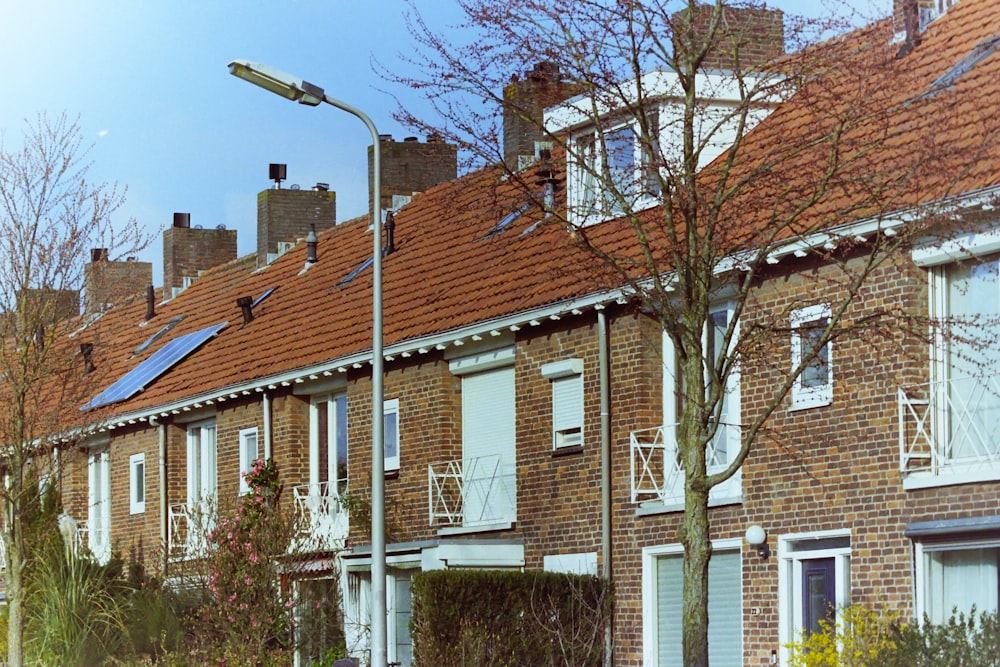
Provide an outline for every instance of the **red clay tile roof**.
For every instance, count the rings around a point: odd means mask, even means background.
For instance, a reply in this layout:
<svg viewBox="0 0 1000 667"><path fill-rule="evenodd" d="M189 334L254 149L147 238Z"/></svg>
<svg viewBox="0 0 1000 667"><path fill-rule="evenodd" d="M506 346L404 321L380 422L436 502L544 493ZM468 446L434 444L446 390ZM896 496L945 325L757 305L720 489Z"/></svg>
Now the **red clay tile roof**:
<svg viewBox="0 0 1000 667"><path fill-rule="evenodd" d="M842 214L860 201L856 218L872 212L866 195L873 189L894 187L892 209L1000 184L997 101L1000 97L1000 53L990 55L948 88L928 96L929 86L976 45L1000 31L1000 0L965 0L928 28L921 45L906 57L893 58L900 45L890 43L891 25L882 23L837 40L830 48L845 56L846 67L814 79L747 138L744 153L753 165L780 153L785 159L747 188L729 209L732 248L755 246L766 231L774 196L785 196L789 207L805 194L829 147L805 141L846 118L852 122L843 144L857 160L844 180L832 184L800 228L851 221ZM116 307L74 338L76 342L96 341L94 357L102 378L95 395L173 338L227 320L228 326L133 398L92 414L144 412L189 397L360 355L371 348L371 268L341 287L340 281L372 254L372 239L364 219L339 225L320 236L317 263L304 271L304 243L258 272L249 256L208 272L177 297L157 307L157 316L143 327L144 304L140 301ZM483 238L505 216L527 200L516 185L504 181L499 170L487 168L422 193L396 214L395 251L384 260L384 327L386 347L575 298L614 285L614 278L577 245L563 227L543 224L523 235L542 215L533 207L492 238ZM607 246L629 251L629 235L612 224L591 230ZM236 299L244 296L257 297L272 287L277 290L254 310L254 320L244 327ZM133 359L131 352L170 319L185 316L172 332ZM935 155L939 166L921 163L914 182L894 182L922 154ZM866 152L878 140L880 151Z"/></svg>

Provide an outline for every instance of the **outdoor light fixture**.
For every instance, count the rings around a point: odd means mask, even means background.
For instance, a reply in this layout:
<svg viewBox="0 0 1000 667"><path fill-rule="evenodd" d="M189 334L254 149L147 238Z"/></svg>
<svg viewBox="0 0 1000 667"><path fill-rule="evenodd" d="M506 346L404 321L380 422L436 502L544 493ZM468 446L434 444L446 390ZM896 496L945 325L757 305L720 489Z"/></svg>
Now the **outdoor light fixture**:
<svg viewBox="0 0 1000 667"><path fill-rule="evenodd" d="M761 559L767 559L770 555L770 548L767 542L767 533L760 525L754 524L747 529L745 535L745 539L748 545L755 548Z"/></svg>
<svg viewBox="0 0 1000 667"><path fill-rule="evenodd" d="M228 66L231 74L287 99L311 106L316 106L323 102L349 113L360 119L370 131L373 145L373 169L371 226L374 238L373 260L372 367L372 448L371 518L372 522L371 589L372 602L371 617L371 667L387 667L387 626L386 603L384 462L384 424L383 420L384 374L382 307L381 166L379 134L370 118L359 109L326 95L323 89L294 76L264 65L243 60L233 60Z"/></svg>

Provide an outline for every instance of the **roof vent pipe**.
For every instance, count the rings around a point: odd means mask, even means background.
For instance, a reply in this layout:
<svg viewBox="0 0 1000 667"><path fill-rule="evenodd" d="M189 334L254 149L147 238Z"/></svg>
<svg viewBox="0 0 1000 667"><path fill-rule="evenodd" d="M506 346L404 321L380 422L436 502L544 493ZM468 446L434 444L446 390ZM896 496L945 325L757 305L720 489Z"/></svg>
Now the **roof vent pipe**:
<svg viewBox="0 0 1000 667"><path fill-rule="evenodd" d="M94 371L95 367L92 356L93 348L93 343L81 343L79 347L84 364L84 373L87 374Z"/></svg>
<svg viewBox="0 0 1000 667"><path fill-rule="evenodd" d="M190 228L190 220L191 216L190 213L181 213L175 212L173 215L173 228L183 228L185 229Z"/></svg>
<svg viewBox="0 0 1000 667"><path fill-rule="evenodd" d="M310 264L317 262L317 245L318 241L314 224L310 224L310 229L306 238L307 255L306 262Z"/></svg>
<svg viewBox="0 0 1000 667"><path fill-rule="evenodd" d="M149 285L146 290L146 311L145 320L147 321L155 317L155 288L153 285Z"/></svg>
<svg viewBox="0 0 1000 667"><path fill-rule="evenodd" d="M394 240L394 230L395 228L394 215L392 211L387 211L386 218L384 225L386 233L386 238L383 256L387 256L395 251Z"/></svg>
<svg viewBox="0 0 1000 667"><path fill-rule="evenodd" d="M253 319L252 307L253 299L250 297L241 297L237 299L237 305L241 310L244 322L244 325L249 324Z"/></svg>

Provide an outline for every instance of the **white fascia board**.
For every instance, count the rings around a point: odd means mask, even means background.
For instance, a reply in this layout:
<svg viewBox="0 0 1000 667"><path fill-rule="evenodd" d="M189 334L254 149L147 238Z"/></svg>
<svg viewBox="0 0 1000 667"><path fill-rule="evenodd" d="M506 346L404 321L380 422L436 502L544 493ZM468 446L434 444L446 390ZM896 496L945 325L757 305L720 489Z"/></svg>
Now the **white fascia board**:
<svg viewBox="0 0 1000 667"><path fill-rule="evenodd" d="M546 131L555 134L595 125L593 100L589 94L582 94L566 100L544 111L544 124ZM731 74L720 72L698 73L699 102L709 102L717 106L735 106L742 103L739 84ZM646 99L665 106L682 104L684 99L683 89L675 72L658 69L641 75L639 85ZM598 98L596 112L599 117L615 116L619 111L624 101L615 99L613 105ZM744 75L745 85L753 91L764 79L755 75ZM635 86L630 83L622 86L623 90L629 90L627 103L634 103L637 98ZM763 106L776 105L781 101L776 97L754 100L753 104Z"/></svg>

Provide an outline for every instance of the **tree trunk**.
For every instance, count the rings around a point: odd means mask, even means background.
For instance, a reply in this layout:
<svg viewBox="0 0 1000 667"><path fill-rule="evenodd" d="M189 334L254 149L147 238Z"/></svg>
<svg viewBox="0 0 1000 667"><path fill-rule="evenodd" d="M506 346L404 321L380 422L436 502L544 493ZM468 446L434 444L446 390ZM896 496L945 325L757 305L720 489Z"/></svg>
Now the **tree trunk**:
<svg viewBox="0 0 1000 667"><path fill-rule="evenodd" d="M711 543L709 538L708 489L704 487L704 477L695 474L686 479L685 502L685 511L680 534L680 540L684 548L682 608L683 617L682 638L684 666L689 667L708 667L708 570L711 553Z"/></svg>
<svg viewBox="0 0 1000 667"><path fill-rule="evenodd" d="M24 605L23 578L23 554L18 543L18 536L8 533L5 537L7 541L7 572L6 577L8 609L8 654L7 663L8 667L20 667L24 664L23 647ZM20 524L15 524L15 531Z"/></svg>

